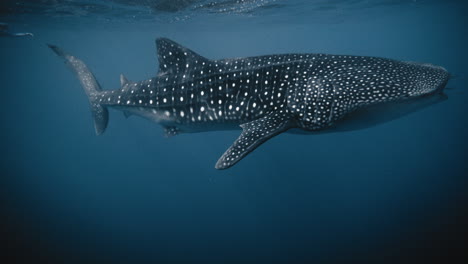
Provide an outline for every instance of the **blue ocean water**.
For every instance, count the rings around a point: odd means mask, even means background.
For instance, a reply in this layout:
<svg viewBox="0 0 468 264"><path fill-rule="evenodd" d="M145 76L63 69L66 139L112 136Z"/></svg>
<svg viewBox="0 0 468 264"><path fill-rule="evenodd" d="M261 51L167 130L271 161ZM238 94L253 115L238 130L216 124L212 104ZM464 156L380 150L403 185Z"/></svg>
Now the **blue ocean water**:
<svg viewBox="0 0 468 264"><path fill-rule="evenodd" d="M450 264L449 258L465 254L467 210L468 91L468 62L467 5L462 1L259 1L122 1L6 1L0 10L0 22L8 23L11 32L33 32L35 37L0 38L2 95L1 112L1 182L2 230L7 258L49 263L411 263L430 260ZM214 170L215 162L237 137L240 131L220 131L164 137L162 127L137 117L125 118L120 111L111 111L108 130L101 136L95 136L87 99L77 80L46 44L58 45L87 63L104 89L120 88L119 73L134 81L152 78L158 70L155 37L168 37L209 58L214 59L284 53L328 53L386 57L406 61L426 62L443 66L456 76L447 85L448 100L396 120L372 128L342 133L312 135L282 134L270 140L233 167L224 171Z"/></svg>

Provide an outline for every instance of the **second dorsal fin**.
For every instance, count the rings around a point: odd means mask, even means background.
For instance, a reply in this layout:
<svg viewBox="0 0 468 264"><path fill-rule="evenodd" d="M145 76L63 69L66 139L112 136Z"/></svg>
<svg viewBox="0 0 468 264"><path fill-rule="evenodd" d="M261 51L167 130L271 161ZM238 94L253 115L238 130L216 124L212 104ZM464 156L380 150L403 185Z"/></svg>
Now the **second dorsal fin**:
<svg viewBox="0 0 468 264"><path fill-rule="evenodd" d="M129 81L128 80L122 73L120 76L120 79L121 87L123 87L128 84Z"/></svg>
<svg viewBox="0 0 468 264"><path fill-rule="evenodd" d="M164 74L168 73L173 74L182 73L194 67L199 66L199 68L203 68L210 64L210 60L203 57L189 49L184 47L173 41L166 38L157 38L156 41L157 51L159 62L159 70L160 74Z"/></svg>

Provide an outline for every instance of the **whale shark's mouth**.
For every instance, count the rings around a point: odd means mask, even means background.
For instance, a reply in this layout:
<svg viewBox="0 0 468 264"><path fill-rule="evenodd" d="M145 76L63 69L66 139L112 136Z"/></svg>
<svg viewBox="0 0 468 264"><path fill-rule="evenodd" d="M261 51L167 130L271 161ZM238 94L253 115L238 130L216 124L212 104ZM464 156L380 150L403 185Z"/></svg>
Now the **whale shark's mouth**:
<svg viewBox="0 0 468 264"><path fill-rule="evenodd" d="M380 125L419 111L444 101L448 99L448 96L441 91L420 95L416 97L410 97L396 101L372 105L356 109L327 129L312 131L308 131L297 129L292 129L288 131L288 133L299 134L315 134L339 132L346 132L365 129Z"/></svg>

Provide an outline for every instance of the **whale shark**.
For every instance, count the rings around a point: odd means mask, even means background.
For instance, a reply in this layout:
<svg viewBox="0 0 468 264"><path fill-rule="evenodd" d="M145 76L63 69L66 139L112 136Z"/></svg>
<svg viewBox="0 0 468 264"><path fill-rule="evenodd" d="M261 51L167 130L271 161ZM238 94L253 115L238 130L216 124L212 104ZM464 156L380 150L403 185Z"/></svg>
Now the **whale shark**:
<svg viewBox="0 0 468 264"><path fill-rule="evenodd" d="M78 78L89 100L96 134L101 135L108 125L108 108L123 111L126 116L137 115L162 125L167 137L179 134L231 129L242 129L241 134L219 159L215 165L215 169L226 169L234 165L263 143L282 132L318 133L347 131L366 128L395 119L444 100L443 90L451 75L442 67L427 63L407 62L377 57L307 53L297 53L211 60L167 38L157 38L156 42L159 70L155 77L141 81L129 81L124 75L120 76L121 87L114 90L103 90L90 70L83 61L53 45L48 46L61 57Z"/></svg>

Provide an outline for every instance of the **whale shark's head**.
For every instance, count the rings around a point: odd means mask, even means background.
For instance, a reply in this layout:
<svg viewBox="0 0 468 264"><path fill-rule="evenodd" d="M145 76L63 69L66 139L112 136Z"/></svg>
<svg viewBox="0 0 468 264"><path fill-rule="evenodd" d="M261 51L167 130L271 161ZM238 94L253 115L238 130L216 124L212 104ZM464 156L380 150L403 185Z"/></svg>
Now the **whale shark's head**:
<svg viewBox="0 0 468 264"><path fill-rule="evenodd" d="M426 63L404 62L379 58L355 57L343 57L343 61L333 61L334 67L328 66L331 70L319 77L313 76L302 90L296 90L288 99L288 103L291 107L291 111L299 113L299 122L302 127L306 127L312 130L317 130L330 125L333 121L341 118L351 111L375 105L405 102L413 102L424 99L423 97L432 97L431 95L441 94L450 77L448 71L442 67ZM331 74L333 70L334 78L327 79L327 74Z"/></svg>
<svg viewBox="0 0 468 264"><path fill-rule="evenodd" d="M350 97L359 103L356 108L356 104L350 104L350 107L340 113L340 109L325 109L325 110L337 115L336 120L342 117L346 117L339 124L333 127L334 131L347 131L366 128L390 121L420 110L441 102L445 101L448 97L442 92L446 85L450 77L449 71L442 67L426 63L404 62L403 63L391 64L385 65L388 67L380 67L379 74L375 74L374 78L367 86L357 87ZM327 118L332 121L333 116L328 114L319 117L322 119ZM317 128L317 123L311 123L310 128ZM345 97L341 94L337 94L340 96Z"/></svg>
<svg viewBox="0 0 468 264"><path fill-rule="evenodd" d="M408 94L409 98L417 97L430 94L438 93L442 92L446 85L450 77L449 72L443 67L427 63L423 63L407 62L409 65L409 70L412 71L411 78L415 78L412 80L413 86L409 87Z"/></svg>

